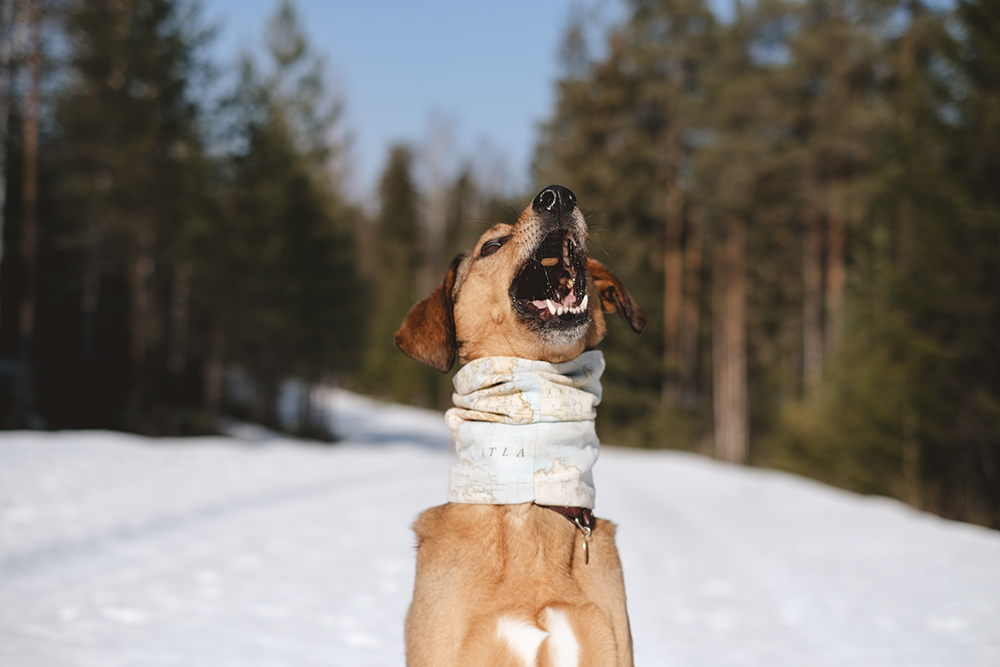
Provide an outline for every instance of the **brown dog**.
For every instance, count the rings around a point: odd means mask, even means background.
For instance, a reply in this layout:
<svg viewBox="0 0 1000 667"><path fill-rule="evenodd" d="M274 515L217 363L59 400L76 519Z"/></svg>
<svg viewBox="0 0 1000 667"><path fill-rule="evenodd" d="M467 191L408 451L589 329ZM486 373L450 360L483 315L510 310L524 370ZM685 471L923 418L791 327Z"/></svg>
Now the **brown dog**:
<svg viewBox="0 0 1000 667"><path fill-rule="evenodd" d="M549 508L529 502L514 504L470 504L453 502L425 511L414 524L418 542L415 590L406 623L406 650L408 667L542 667L632 666L632 650L622 571L614 539L615 525L592 517L590 511L571 507ZM572 192L562 186L549 186L538 195L513 226L500 223L484 233L472 251L455 258L442 284L428 298L413 306L395 338L404 354L447 372L458 355L461 364L487 357L510 357L554 363L567 362L594 348L606 334L603 312L617 312L637 333L645 326L645 315L612 272L586 255L586 225Z"/></svg>

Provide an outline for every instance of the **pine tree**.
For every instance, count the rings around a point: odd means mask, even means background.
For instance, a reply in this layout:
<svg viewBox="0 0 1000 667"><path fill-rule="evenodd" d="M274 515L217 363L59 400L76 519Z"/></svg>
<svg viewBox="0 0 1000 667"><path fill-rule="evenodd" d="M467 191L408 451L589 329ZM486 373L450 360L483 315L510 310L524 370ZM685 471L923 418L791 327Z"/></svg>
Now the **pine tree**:
<svg viewBox="0 0 1000 667"><path fill-rule="evenodd" d="M364 333L361 305L366 297L356 272L352 226L355 215L337 192L336 159L340 150L334 135L341 106L324 91L322 61L311 53L291 3L283 1L268 26L267 39L270 69L262 73L250 58L244 60L239 84L227 105L231 126L230 142L236 147L226 165L219 224L207 228L195 245L205 248L199 263L207 269L207 297L214 343L209 381L218 384L222 354L228 362L242 366L255 390L250 414L256 420L277 426L276 400L279 387L286 378L296 377L308 385L331 379L351 368ZM317 419L305 393L297 419L300 429L310 430ZM208 393L218 397L218 388Z"/></svg>
<svg viewBox="0 0 1000 667"><path fill-rule="evenodd" d="M68 4L63 21L70 52L67 75L54 100L55 133L43 154L43 172L52 185L44 194L53 213L47 218L56 244L47 252L63 255L46 270L42 294L76 294L75 304L67 304L61 296L39 308L38 336L50 347L39 370L42 391L54 423L70 425L111 424L147 431L160 429L153 417L169 400L162 380L166 365L168 332L181 333L165 305L177 263L175 241L189 223L199 185L191 179L203 152L194 86L204 65L198 50L208 35L199 27L196 6L165 0L100 1ZM79 334L71 343L66 340L66 325Z"/></svg>
<svg viewBox="0 0 1000 667"><path fill-rule="evenodd" d="M25 6L23 2L16 0L0 0L0 262L4 254L4 237L6 213L8 139L12 104L14 97L13 84L15 65L18 55L15 40L18 9Z"/></svg>
<svg viewBox="0 0 1000 667"><path fill-rule="evenodd" d="M885 66L879 35L886 33L893 4L882 0L814 0L787 8L788 15L799 27L788 41L789 60L784 83L795 101L794 131L800 144L796 157L800 176L800 218L803 229L803 306L804 385L811 393L817 389L825 361L836 352L844 326L850 234L862 235L871 187L871 140L880 133L883 109L878 91L878 68Z"/></svg>
<svg viewBox="0 0 1000 667"><path fill-rule="evenodd" d="M606 382L617 389L606 393L605 423L649 424L648 432L630 429L629 442L655 442L665 437L678 444L688 442L693 427L690 409L696 406L702 301L701 214L690 194L690 165L704 131L699 118L705 63L710 59L715 39L713 17L702 2L632 2L629 21L609 32L606 58L585 64L584 30L570 26L564 51L567 76L561 81L559 103L537 155L535 169L538 182L561 182L573 188L589 216L593 253L618 271L649 316L650 324L638 344L611 330L602 348L610 359ZM682 344L688 357L679 354Z"/></svg>
<svg viewBox="0 0 1000 667"><path fill-rule="evenodd" d="M19 368L14 383L15 406L14 421L34 428L45 422L37 413L36 362L35 340L38 294L39 180L39 153L40 97L42 58L42 0L32 0L22 7L25 13L23 27L30 35L25 66L26 70L27 86L24 96L22 127L22 178L20 236L20 252L23 286L18 312L19 344Z"/></svg>
<svg viewBox="0 0 1000 667"><path fill-rule="evenodd" d="M788 409L782 462L789 467L859 491L893 495L946 516L999 526L998 457L1000 450L1000 390L996 347L988 341L998 322L997 258L1000 254L1000 219L994 187L997 127L996 46L1000 18L987 2L959 5L963 28L955 33L945 32L941 16L914 3L903 3L908 21L899 39L883 42L883 69L889 73L877 92L896 122L880 126L870 150L877 167L871 170L870 226L858 234L841 350L830 361L819 398L803 410Z"/></svg>
<svg viewBox="0 0 1000 667"><path fill-rule="evenodd" d="M419 218L420 202L413 174L414 153L407 145L394 145L390 150L388 161L379 184L379 213L375 223L376 255L378 261L376 293L378 304L373 314L365 361L364 382L369 390L384 396L425 406L437 406L442 391L439 373L402 356L393 343L393 337L411 306L428 295L421 292L420 278L426 261L426 244Z"/></svg>
<svg viewBox="0 0 1000 667"><path fill-rule="evenodd" d="M691 377L691 369L681 370L681 338L686 338L689 348L696 337L690 329L695 323L690 317L683 317L683 310L692 308L690 301L698 297L691 293L685 305L685 283L690 293L694 286L692 274L685 280L684 237L687 226L691 254L697 249L697 231L689 220L693 205L690 199L689 171L700 114L704 71L709 57L716 45L713 14L701 0L632 1L632 13L628 27L630 60L638 72L640 83L637 100L655 120L649 137L654 155L650 156L659 193L653 203L663 219L663 257L664 277L663 300L663 353L664 375L662 394L665 404L674 405L681 400L681 376ZM685 390L690 399L692 388L688 385ZM700 258L692 256L691 260L700 265Z"/></svg>
<svg viewBox="0 0 1000 667"><path fill-rule="evenodd" d="M962 28L956 32L930 31L921 10L911 13L919 36L916 80L922 79L913 94L912 112L922 125L933 120L934 134L927 132L910 149L920 157L906 161L912 184L906 193L914 205L912 236L907 241L907 267L891 295L902 320L909 388L902 437L917 452L911 465L919 472L919 501L924 507L948 516L1000 526L1000 352L994 336L1000 327L1000 196L996 187L1000 172L1000 10L994 2L972 1L960 2L955 12ZM947 93L948 106L941 106L940 93ZM944 164L933 160L946 149Z"/></svg>
<svg viewBox="0 0 1000 667"><path fill-rule="evenodd" d="M752 289L748 257L752 252L752 237L774 233L759 211L766 206L765 180L780 164L773 136L781 136L782 120L771 71L754 50L773 46L765 41L773 24L767 5L753 10L739 9L735 20L720 39L720 47L707 72L702 117L713 134L702 150L695 171L696 193L711 224L713 259L712 340L714 451L717 458L743 463L750 457L749 339L749 296Z"/></svg>

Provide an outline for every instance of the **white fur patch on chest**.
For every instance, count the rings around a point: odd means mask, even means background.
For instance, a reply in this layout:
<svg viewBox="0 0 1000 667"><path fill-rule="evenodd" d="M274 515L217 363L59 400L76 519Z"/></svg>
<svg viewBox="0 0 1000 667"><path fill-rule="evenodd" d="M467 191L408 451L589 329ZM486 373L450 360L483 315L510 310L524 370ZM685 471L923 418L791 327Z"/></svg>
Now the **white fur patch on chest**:
<svg viewBox="0 0 1000 667"><path fill-rule="evenodd" d="M542 642L548 637L548 633L526 622L503 617L499 621L497 627L497 636L506 641L508 647L521 661L525 667L534 667L537 663L537 653Z"/></svg>
<svg viewBox="0 0 1000 667"><path fill-rule="evenodd" d="M553 667L577 667L579 660L579 645L568 618L564 612L550 608L545 609L547 625L549 630L548 645L549 657Z"/></svg>
<svg viewBox="0 0 1000 667"><path fill-rule="evenodd" d="M524 621L504 617L499 620L497 626L497 637L505 641L511 652L518 657L525 667L536 667L539 649L545 641L550 664L554 667L579 667L579 645L568 618L564 612L547 607L542 611L548 632Z"/></svg>

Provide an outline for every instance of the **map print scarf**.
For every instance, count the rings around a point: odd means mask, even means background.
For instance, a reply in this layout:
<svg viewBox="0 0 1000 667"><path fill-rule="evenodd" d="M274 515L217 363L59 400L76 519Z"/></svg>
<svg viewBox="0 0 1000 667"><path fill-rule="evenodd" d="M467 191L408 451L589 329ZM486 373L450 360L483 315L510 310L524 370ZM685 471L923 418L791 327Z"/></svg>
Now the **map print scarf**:
<svg viewBox="0 0 1000 667"><path fill-rule="evenodd" d="M458 461L451 466L448 499L451 503L512 504L533 501L537 504L594 508L595 493L591 469L598 456L600 446L595 430L596 406L601 400L600 378L605 368L604 356L598 351L589 351L570 361L556 364L510 357L488 357L475 360L462 367L454 378L454 408L447 411L445 417L455 443Z"/></svg>

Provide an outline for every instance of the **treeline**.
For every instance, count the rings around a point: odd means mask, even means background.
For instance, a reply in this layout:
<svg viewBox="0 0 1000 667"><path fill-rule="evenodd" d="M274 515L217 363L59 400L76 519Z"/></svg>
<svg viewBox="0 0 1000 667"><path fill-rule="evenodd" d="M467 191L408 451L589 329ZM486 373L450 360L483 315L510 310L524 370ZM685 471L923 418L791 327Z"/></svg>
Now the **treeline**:
<svg viewBox="0 0 1000 667"><path fill-rule="evenodd" d="M608 392L601 414L607 440L635 445L697 448L727 460L790 469L858 491L891 495L946 516L1000 526L1000 2L963 0L945 11L914 0L768 0L736 5L733 20L722 24L703 0L628 0L628 20L610 30L598 56L589 54L588 25L579 21L566 32L558 104L536 155L536 181L568 183L591 209L591 251L617 269L650 315L651 325L639 344L614 329L606 343Z"/></svg>
<svg viewBox="0 0 1000 667"><path fill-rule="evenodd" d="M210 38L195 3L168 0L2 1L5 206L3 210L5 255L1 275L0 352L4 360L3 426L112 427L151 433L211 432L229 396L232 408L263 423L276 424L275 397L282 380L294 376L312 383L352 367L362 340L364 287L358 276L353 245L356 211L340 193L338 103L325 87L322 63L307 44L290 4L283 3L266 29L264 65L247 56L226 80L204 54ZM305 430L314 423L305 400L299 420Z"/></svg>
<svg viewBox="0 0 1000 667"><path fill-rule="evenodd" d="M350 169L340 105L286 0L263 33L263 58L246 57L234 74L205 56L211 36L192 0L0 0L0 114L4 251L0 280L0 410L5 428L120 428L154 434L213 432L224 414L280 427L279 402L300 433L329 437L307 390L278 397L281 387L335 385L434 408L450 405L450 379L401 356L390 341L407 308L438 284L451 257L497 220L511 223L538 187L557 182L575 190L589 218L591 254L617 271L649 315L649 327L638 339L613 324L603 348L609 361L599 427L605 443L696 450L735 462L789 469L858 491L891 495L943 515L1000 527L1000 4L981 0L935 9L916 0L759 0L722 23L701 0L626 0L627 19L605 30L582 15L566 28L556 103L538 144L531 192L509 197L481 154L458 165L441 158L442 146L392 146L370 210L343 195Z"/></svg>
<svg viewBox="0 0 1000 667"><path fill-rule="evenodd" d="M226 415L329 439L329 420L311 396L312 386L342 385L409 402L437 406L451 397L447 378L409 363L393 348L392 335L411 304L436 284L450 255L479 234L497 187L479 187L489 160L470 160L455 170L452 155L426 156L404 144L390 149L374 214L343 194L351 171L341 98L328 87L323 62L308 43L290 0L279 2L255 49L232 68L210 61L207 50L213 37L195 0L0 0L0 124L3 262L0 272L0 417L4 428L117 428L152 434L210 433ZM446 143L448 127L438 122L441 143ZM432 175L418 183L421 169Z"/></svg>

